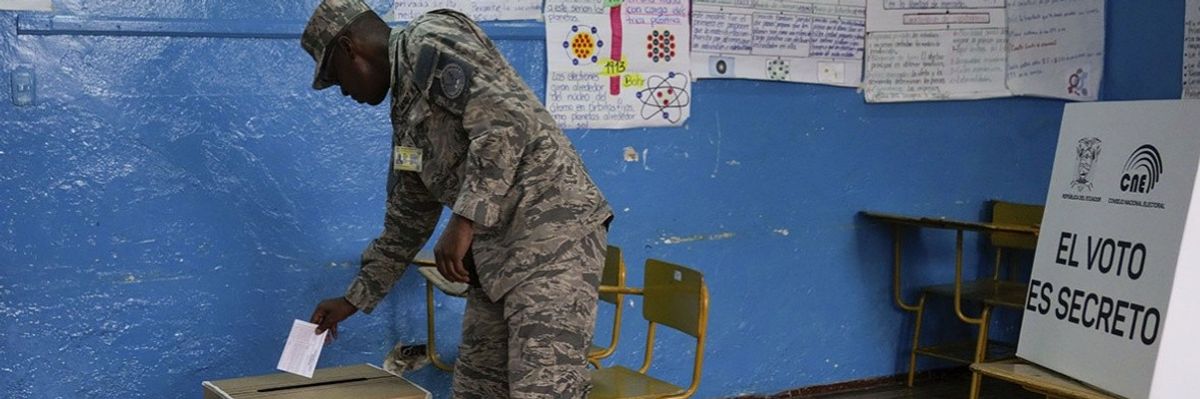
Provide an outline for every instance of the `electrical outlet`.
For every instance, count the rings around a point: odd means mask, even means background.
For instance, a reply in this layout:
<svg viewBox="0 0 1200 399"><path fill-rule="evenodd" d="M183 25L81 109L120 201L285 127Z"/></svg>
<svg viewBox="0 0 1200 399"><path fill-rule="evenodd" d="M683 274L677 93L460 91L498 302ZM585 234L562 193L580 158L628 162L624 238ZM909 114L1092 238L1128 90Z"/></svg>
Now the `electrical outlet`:
<svg viewBox="0 0 1200 399"><path fill-rule="evenodd" d="M26 67L18 67L12 71L11 80L12 101L15 106L28 106L33 105L36 101L36 76L32 68Z"/></svg>

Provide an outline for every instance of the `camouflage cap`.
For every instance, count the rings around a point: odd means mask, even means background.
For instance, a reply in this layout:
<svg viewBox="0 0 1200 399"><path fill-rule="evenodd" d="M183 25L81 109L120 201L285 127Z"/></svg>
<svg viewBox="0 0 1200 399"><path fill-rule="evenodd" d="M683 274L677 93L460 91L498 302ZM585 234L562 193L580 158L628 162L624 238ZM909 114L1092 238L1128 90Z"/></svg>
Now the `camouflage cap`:
<svg viewBox="0 0 1200 399"><path fill-rule="evenodd" d="M374 11L361 0L322 0L311 17L301 38L301 45L313 58L316 63L313 84L313 89L322 90L332 85L332 83L324 79L322 72L329 55L327 51L333 42L352 22L365 13Z"/></svg>

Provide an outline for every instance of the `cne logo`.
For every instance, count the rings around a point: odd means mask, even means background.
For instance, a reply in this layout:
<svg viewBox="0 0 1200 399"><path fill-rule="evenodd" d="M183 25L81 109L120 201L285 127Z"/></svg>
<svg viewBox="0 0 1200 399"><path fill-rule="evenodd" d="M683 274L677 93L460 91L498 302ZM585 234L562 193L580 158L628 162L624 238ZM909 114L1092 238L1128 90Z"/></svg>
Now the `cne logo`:
<svg viewBox="0 0 1200 399"><path fill-rule="evenodd" d="M1159 152L1154 146L1146 144L1140 147L1130 155L1124 167L1124 172L1120 180L1120 189L1125 192L1136 193L1148 193L1153 190L1158 181L1163 170L1162 160Z"/></svg>

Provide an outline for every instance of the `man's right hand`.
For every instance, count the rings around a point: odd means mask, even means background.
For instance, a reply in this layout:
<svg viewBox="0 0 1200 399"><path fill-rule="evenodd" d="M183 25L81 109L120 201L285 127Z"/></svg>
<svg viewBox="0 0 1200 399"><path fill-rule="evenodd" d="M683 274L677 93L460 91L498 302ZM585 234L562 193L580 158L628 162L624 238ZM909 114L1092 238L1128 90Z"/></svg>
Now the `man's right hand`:
<svg viewBox="0 0 1200 399"><path fill-rule="evenodd" d="M347 318L357 312L357 308L342 296L342 297L329 298L322 301L318 304L311 317L310 322L318 325L315 334L320 334L326 331L330 331L330 339L336 339L338 334L337 328L339 323Z"/></svg>

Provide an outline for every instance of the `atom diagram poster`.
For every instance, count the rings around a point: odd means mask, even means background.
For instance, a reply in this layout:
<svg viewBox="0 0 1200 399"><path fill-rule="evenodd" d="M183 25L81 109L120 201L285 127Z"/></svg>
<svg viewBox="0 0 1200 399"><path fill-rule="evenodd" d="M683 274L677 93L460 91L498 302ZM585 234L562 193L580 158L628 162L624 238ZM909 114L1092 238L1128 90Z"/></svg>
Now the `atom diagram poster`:
<svg viewBox="0 0 1200 399"><path fill-rule="evenodd" d="M725 0L695 0L693 6L692 33L692 69L697 78L735 78L823 84L856 88L861 82L866 20L866 0L750 0L733 2Z"/></svg>
<svg viewBox="0 0 1200 399"><path fill-rule="evenodd" d="M433 10L446 8L456 10L466 14L477 21L514 20L541 20L541 0L511 0L507 1L493 0L395 0L392 12L394 19L398 21L410 21L424 13Z"/></svg>
<svg viewBox="0 0 1200 399"><path fill-rule="evenodd" d="M689 2L684 0L547 0L545 6L548 73L546 104L562 128L623 128L679 126L689 117L691 100Z"/></svg>

